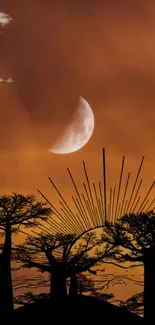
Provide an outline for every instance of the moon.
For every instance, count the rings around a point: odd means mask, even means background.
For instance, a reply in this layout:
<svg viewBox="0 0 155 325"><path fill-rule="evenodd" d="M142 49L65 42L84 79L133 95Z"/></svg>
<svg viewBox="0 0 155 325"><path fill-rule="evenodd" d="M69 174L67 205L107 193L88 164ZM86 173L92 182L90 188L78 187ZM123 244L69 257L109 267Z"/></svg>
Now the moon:
<svg viewBox="0 0 155 325"><path fill-rule="evenodd" d="M82 97L80 97L78 106L77 110L73 116L73 118L60 137L54 143L48 150L49 151L56 154L68 154L77 151L83 147L88 142L92 135L94 128L94 115L92 110L90 106L86 100Z"/></svg>

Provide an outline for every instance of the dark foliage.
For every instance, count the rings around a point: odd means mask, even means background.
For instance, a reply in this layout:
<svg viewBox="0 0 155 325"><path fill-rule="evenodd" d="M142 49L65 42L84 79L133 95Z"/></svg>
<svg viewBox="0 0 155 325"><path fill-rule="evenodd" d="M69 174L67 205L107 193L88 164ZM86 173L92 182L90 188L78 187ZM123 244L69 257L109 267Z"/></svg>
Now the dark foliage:
<svg viewBox="0 0 155 325"><path fill-rule="evenodd" d="M143 316L144 312L144 292L140 292L142 293L139 293L126 300L125 302L121 301L120 306L120 307L125 309L129 311L130 312L135 313L135 314Z"/></svg>

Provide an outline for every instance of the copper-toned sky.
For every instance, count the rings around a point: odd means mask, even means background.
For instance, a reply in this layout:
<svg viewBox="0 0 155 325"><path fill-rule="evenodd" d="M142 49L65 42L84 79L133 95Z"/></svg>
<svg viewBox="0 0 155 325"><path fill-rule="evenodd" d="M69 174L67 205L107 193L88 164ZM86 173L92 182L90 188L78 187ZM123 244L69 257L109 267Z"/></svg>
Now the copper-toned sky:
<svg viewBox="0 0 155 325"><path fill-rule="evenodd" d="M1 181L0 185L1 191L16 190L34 190L44 182L46 177L54 175L55 181L64 175L64 167L76 165L83 159L94 165L94 171L102 147L106 147L110 151L113 164L116 156L121 158L124 153L133 163L143 155L147 155L147 159L155 159L154 150L155 132L154 128L155 86L155 51L154 40L155 26L154 1L100 1L65 1L38 1L1 0L1 9L12 17L12 22L6 29L1 28L0 41L0 75L6 78L11 77L16 80L14 84L0 84L0 92L1 104L0 117ZM95 130L92 138L84 148L71 155L62 156L50 154L47 150L51 145L74 112L80 95L84 97L90 104L95 114Z"/></svg>
<svg viewBox="0 0 155 325"><path fill-rule="evenodd" d="M13 84L0 83L0 148L1 152L0 175L0 193L15 191L36 193L38 187L47 194L52 190L46 177L50 176L68 196L70 185L66 170L67 165L71 168L76 176L78 172L82 179L81 159L86 161L92 180L98 179L100 174L99 169L101 161L101 148L105 147L107 151L109 168L108 182L113 186L118 176L122 155L126 155L128 160L128 168L135 172L142 155L146 155L145 171L144 172L146 189L154 179L155 146L155 46L155 5L153 0L117 0L96 1L80 0L43 0L1 0L1 10L9 14L13 18L8 27L0 29L0 76L6 79L10 77L16 80ZM92 107L95 117L95 128L92 138L84 148L72 154L66 155L56 155L49 153L48 149L57 138L75 111L80 96L84 97Z"/></svg>

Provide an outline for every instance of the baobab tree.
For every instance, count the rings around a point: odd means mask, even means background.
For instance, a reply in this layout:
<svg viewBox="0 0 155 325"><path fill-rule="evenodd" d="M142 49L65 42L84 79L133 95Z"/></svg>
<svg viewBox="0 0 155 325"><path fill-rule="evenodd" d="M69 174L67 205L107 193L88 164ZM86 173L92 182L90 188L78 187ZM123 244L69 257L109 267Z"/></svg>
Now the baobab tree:
<svg viewBox="0 0 155 325"><path fill-rule="evenodd" d="M14 193L11 195L4 195L0 196L0 235L4 238L4 242L1 246L2 252L0 256L0 307L4 314L10 314L13 310L13 292L12 288L11 265L12 243L12 235L17 234L22 227L34 227L38 225L40 221L45 220L52 212L50 208L48 208L46 203L40 202L36 200L35 196L31 195L26 196L18 193Z"/></svg>
<svg viewBox="0 0 155 325"><path fill-rule="evenodd" d="M51 297L58 297L67 295L66 283L66 279L70 278L70 295L77 295L78 292L77 275L83 272L87 271L93 274L97 272L92 268L101 263L107 252L107 247L103 250L102 246L102 253L99 247L102 243L102 240L97 238L93 232L91 232L86 234L80 238L75 235L65 235L61 234L51 235L47 235L39 234L36 238L28 237L26 241L23 245L18 246L17 252L15 254L15 259L23 263L23 266L28 268L35 267L43 272L47 272L51 275L50 287L50 291ZM39 256L40 256L40 260L38 261ZM80 241L78 244L78 240Z"/></svg>
<svg viewBox="0 0 155 325"><path fill-rule="evenodd" d="M144 265L144 318L147 324L154 324L155 320L155 315L154 311L155 303L154 305L155 282L155 214L152 210L151 212L136 214L130 214L124 216L114 224L107 222L105 226L103 236L103 240L107 242L110 247L115 249L118 248L117 252L114 252L113 257L118 262L130 262L136 266Z"/></svg>
<svg viewBox="0 0 155 325"><path fill-rule="evenodd" d="M66 296L67 293L66 288L65 264L65 260L67 252L67 249L73 236L71 235L65 235L61 234L53 235L47 235L49 234L44 235L41 233L36 237L32 237L28 236L24 244L22 245L18 245L15 253L14 254L14 259L17 261L22 262L24 267L32 268L33 267L37 268L43 272L48 272L50 275L50 293L53 297L62 296ZM57 255L61 254L60 259ZM56 252L56 257L55 253Z"/></svg>
<svg viewBox="0 0 155 325"><path fill-rule="evenodd" d="M96 283L95 279L91 279L87 276L84 274L77 274L77 279L78 295L82 295L86 293L88 295L93 297L97 297L97 298L102 300L107 301L113 298L114 296L113 294L109 293L105 293L104 291L100 292L101 287L100 289L99 287L99 291L97 287L96 288ZM50 299L50 293L47 293L43 292L38 294L31 291L28 291L24 293L14 297L14 303L20 305L25 305L36 302L40 300L44 300L45 301L49 299ZM31 281L27 278L23 280L21 276L19 280L18 286L24 288L40 288L38 287L43 288L43 286L47 287L49 281L45 280L39 281L41 283L38 283L38 279L32 279L35 281ZM102 290L104 290L103 286L102 285Z"/></svg>

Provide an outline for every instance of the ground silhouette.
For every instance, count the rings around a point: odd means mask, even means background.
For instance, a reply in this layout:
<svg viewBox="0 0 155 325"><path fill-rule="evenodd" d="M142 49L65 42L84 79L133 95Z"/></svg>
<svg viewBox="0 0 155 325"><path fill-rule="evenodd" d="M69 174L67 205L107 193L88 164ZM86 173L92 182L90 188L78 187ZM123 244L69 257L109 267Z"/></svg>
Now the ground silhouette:
<svg viewBox="0 0 155 325"><path fill-rule="evenodd" d="M86 325L113 324L118 322L119 325L140 325L144 324L144 319L121 308L93 297L79 295L76 297L67 296L65 299L60 299L52 301L49 299L40 301L18 308L14 310L13 321L17 325L21 324L26 325L57 324L69 324L67 325L75 324Z"/></svg>

